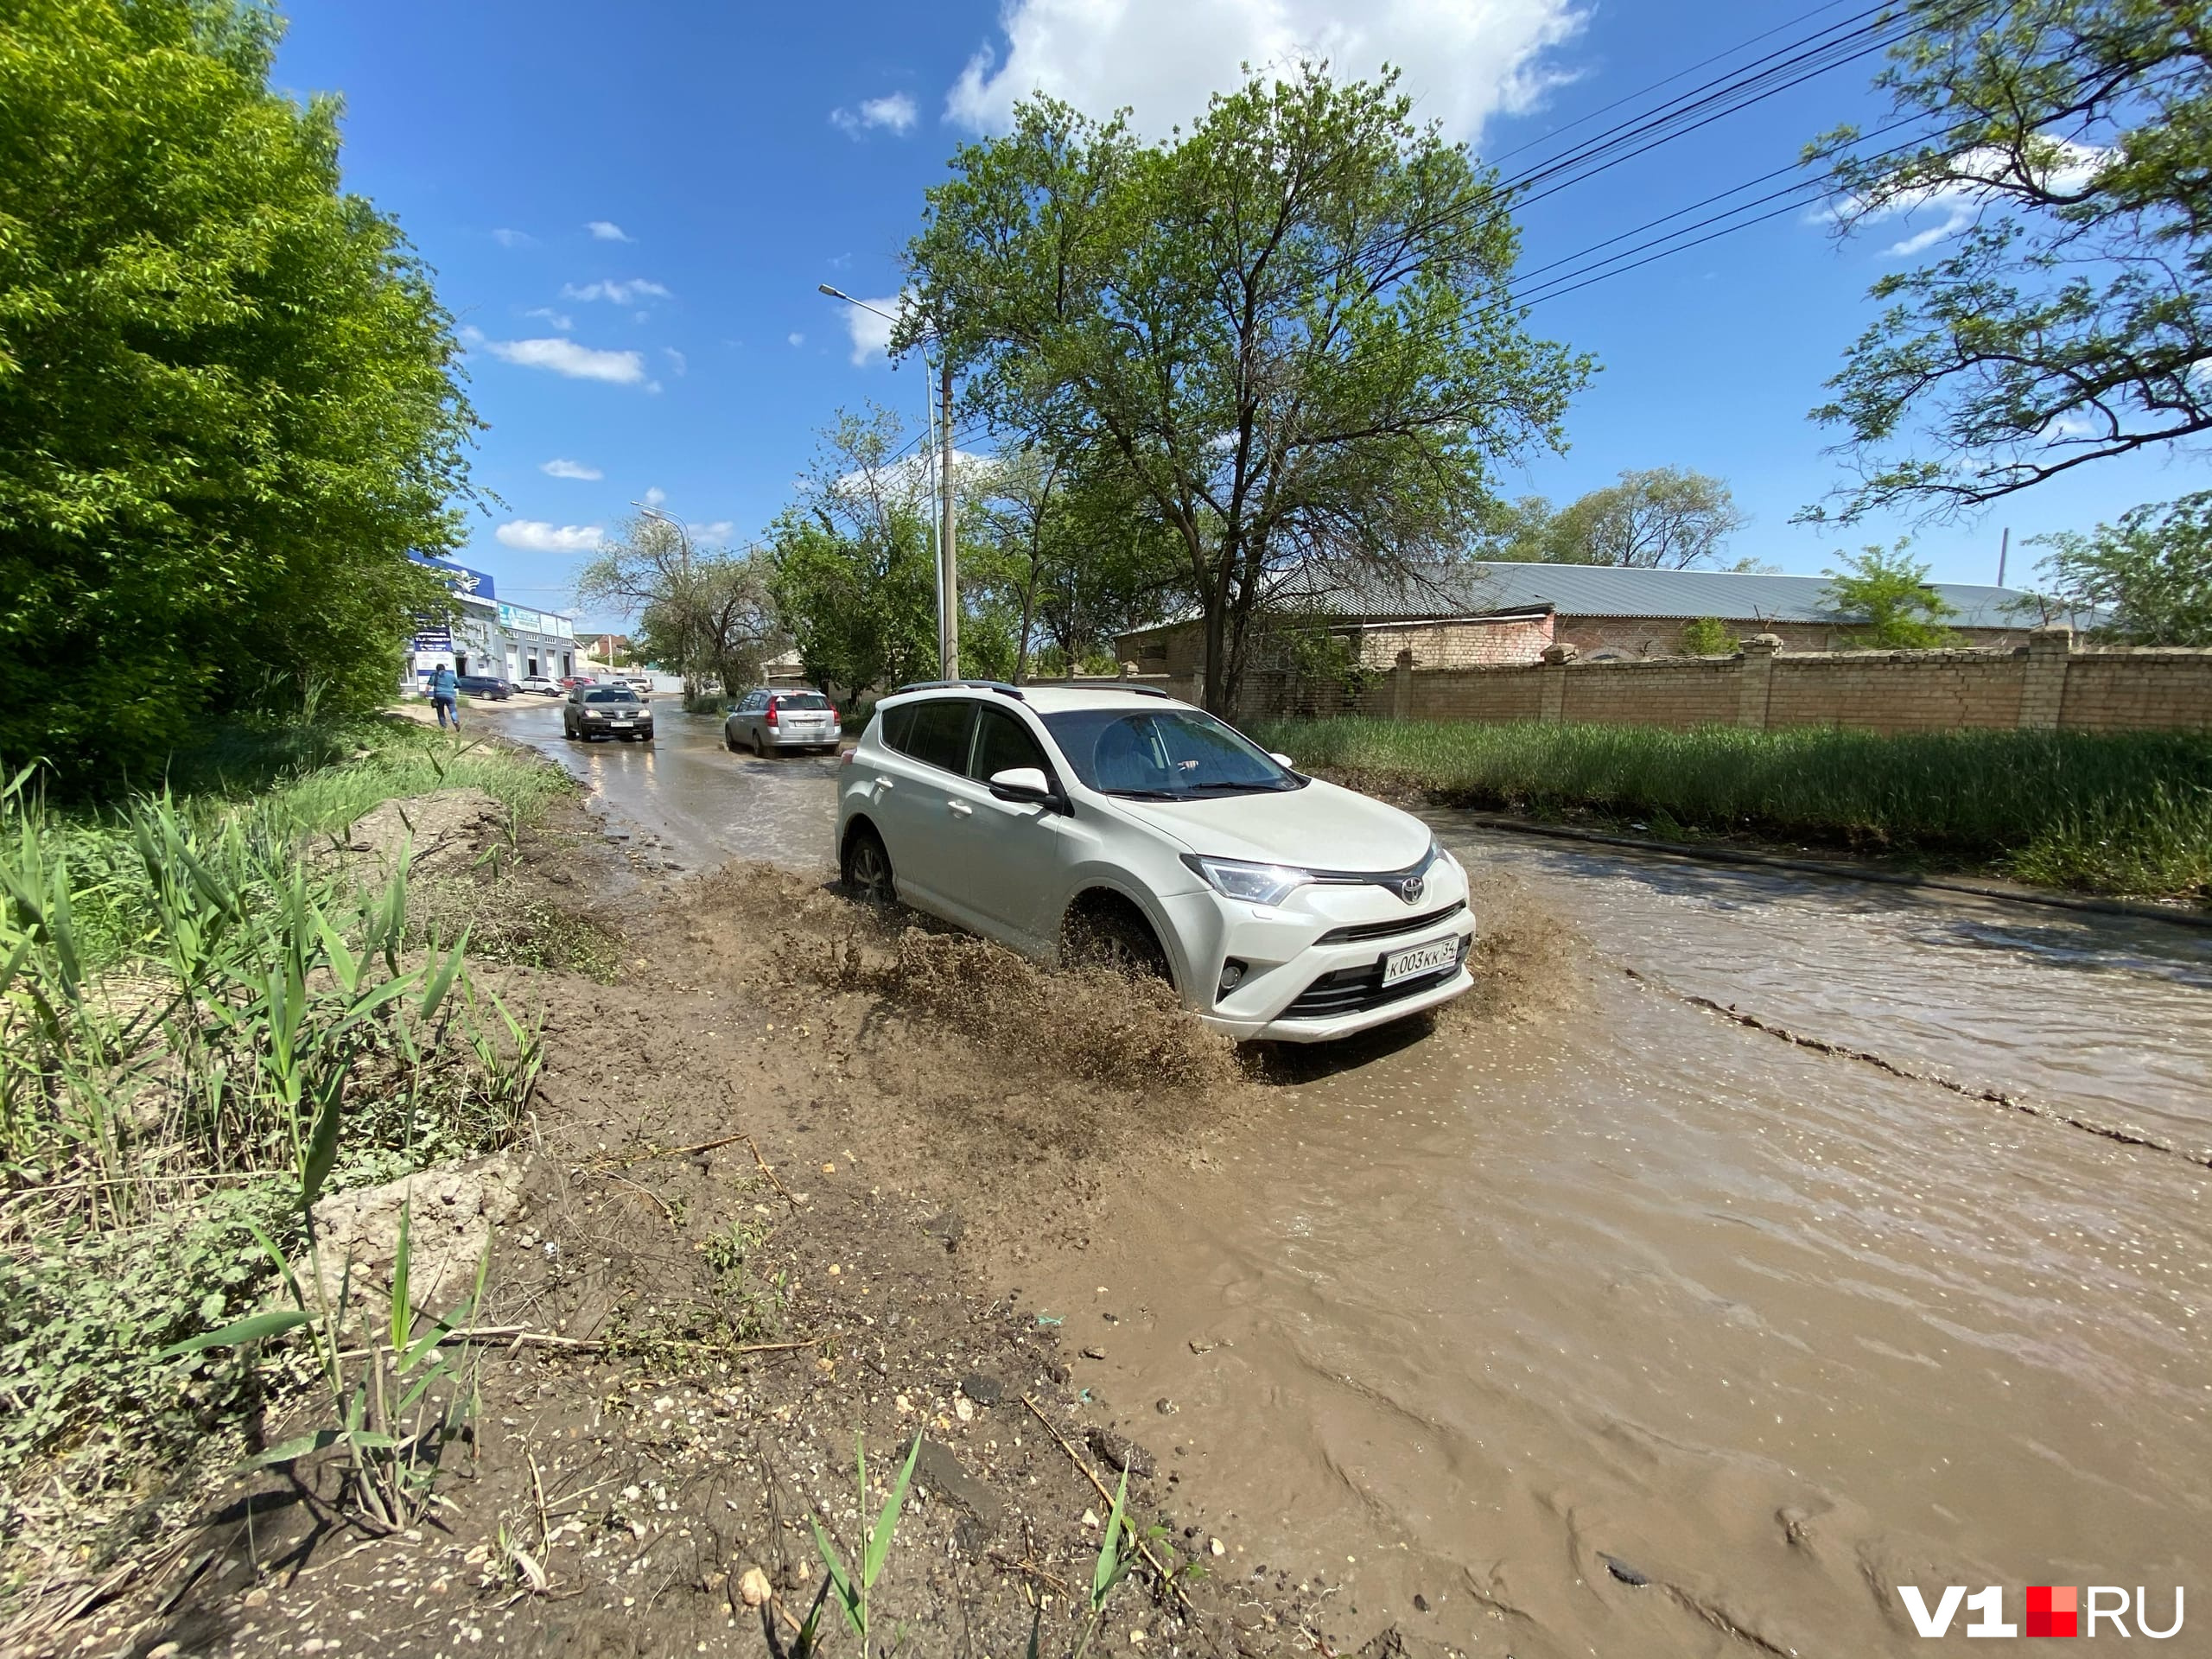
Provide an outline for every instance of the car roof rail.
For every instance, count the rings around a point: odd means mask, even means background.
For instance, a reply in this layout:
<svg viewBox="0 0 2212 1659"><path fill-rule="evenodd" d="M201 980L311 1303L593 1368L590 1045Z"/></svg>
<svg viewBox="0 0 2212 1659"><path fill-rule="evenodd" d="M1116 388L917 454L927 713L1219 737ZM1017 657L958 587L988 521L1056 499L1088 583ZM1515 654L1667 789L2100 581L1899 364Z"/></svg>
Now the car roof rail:
<svg viewBox="0 0 2212 1659"><path fill-rule="evenodd" d="M987 690L1020 700L1027 701L1020 689L1007 683L988 679L938 680L910 683L900 685L891 694L895 696L925 690L941 689L972 689Z"/></svg>

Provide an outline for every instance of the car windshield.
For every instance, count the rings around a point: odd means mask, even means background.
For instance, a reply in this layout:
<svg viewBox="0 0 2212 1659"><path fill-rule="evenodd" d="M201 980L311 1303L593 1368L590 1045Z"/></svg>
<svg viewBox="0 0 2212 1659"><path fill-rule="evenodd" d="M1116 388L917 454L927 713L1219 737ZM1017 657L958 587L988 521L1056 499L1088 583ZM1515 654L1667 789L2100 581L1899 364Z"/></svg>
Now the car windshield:
<svg viewBox="0 0 2212 1659"><path fill-rule="evenodd" d="M1211 715L1192 709L1137 710L1111 708L1044 713L1041 718L1078 779L1087 786L1109 795L1143 799L1185 799L1298 789L1306 780L1285 769L1240 734Z"/></svg>
<svg viewBox="0 0 2212 1659"><path fill-rule="evenodd" d="M637 701L634 692L626 689L595 690L587 693L586 701L593 704L609 703L632 703Z"/></svg>

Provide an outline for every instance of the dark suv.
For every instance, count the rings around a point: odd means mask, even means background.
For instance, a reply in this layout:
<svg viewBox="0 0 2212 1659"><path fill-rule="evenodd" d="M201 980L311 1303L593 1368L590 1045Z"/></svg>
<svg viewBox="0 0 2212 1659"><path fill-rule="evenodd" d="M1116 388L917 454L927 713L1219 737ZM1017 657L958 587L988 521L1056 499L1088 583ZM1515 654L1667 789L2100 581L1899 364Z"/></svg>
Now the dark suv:
<svg viewBox="0 0 2212 1659"><path fill-rule="evenodd" d="M570 740L588 740L595 736L612 736L650 741L654 738L652 706L626 686L603 686L587 682L569 691L563 709L563 734Z"/></svg>
<svg viewBox="0 0 2212 1659"><path fill-rule="evenodd" d="M500 677L475 675L457 676L456 684L460 692L469 696L500 701L511 699L514 690L512 683Z"/></svg>

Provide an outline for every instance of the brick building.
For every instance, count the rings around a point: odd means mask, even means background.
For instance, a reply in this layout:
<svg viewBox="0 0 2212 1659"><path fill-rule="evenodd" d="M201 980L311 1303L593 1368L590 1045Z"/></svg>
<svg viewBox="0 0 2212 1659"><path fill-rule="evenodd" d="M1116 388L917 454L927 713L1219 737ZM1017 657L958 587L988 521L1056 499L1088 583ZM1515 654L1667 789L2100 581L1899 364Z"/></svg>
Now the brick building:
<svg viewBox="0 0 2212 1659"><path fill-rule="evenodd" d="M1573 645L1584 661L1635 660L1681 655L1683 629L1700 619L1715 618L1735 637L1771 633L1791 652L1831 652L1847 648L1858 620L1838 610L1825 577L1472 561L1404 575L1332 573L1293 584L1277 599L1281 609L1313 617L1351 645L1361 667L1387 670L1406 649L1424 669L1535 664L1553 643ZM1946 622L1969 646L2018 646L2043 614L2029 594L1994 586L1934 582L1934 591L1955 610ZM1183 618L1118 636L1117 656L1145 673L1186 677L1203 665L1203 627Z"/></svg>

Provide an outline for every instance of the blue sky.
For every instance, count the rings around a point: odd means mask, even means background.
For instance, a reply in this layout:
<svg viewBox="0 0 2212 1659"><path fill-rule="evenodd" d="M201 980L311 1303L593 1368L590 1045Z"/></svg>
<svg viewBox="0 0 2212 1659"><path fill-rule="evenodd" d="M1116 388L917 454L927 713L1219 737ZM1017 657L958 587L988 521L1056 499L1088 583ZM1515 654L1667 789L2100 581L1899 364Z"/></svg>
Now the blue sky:
<svg viewBox="0 0 2212 1659"><path fill-rule="evenodd" d="M284 89L344 96L346 180L403 223L470 340L471 395L486 422L474 476L498 499L474 518L465 561L493 573L505 598L561 609L590 543L642 499L662 502L709 537L743 543L772 518L835 409L875 398L920 420L923 376L860 349L849 310L815 291L823 281L867 298L896 292L898 252L954 146L998 122L1013 97L1040 82L1095 110L1126 101L1152 131L1188 118L1236 68L1319 46L1347 73L1397 61L1426 112L1492 156L1535 142L1508 169L1541 156L1564 124L1780 24L1770 46L1860 9L1801 0L1580 5L1563 0L1007 0L776 7L661 3L613 10L550 0L328 2L295 3L276 79ZM1733 548L1791 571L1818 572L1840 546L1895 537L1903 522L1825 532L1787 522L1840 476L1808 411L1870 313L1863 294L1920 224L1887 225L1840 244L1810 215L1792 214L1537 307L1533 322L1605 365L1569 415L1570 450L1500 478L1501 490L1567 499L1633 467L1684 465L1725 477L1753 520ZM1792 161L1808 138L1840 121L1876 115L1865 59L1538 202L1524 215L1523 267L1532 269ZM1942 580L1993 581L2000 529L2012 527L2016 583L2032 559L2020 542L2202 486L2199 456L2104 462L1999 505L1980 521L1917 531L1915 550Z"/></svg>

